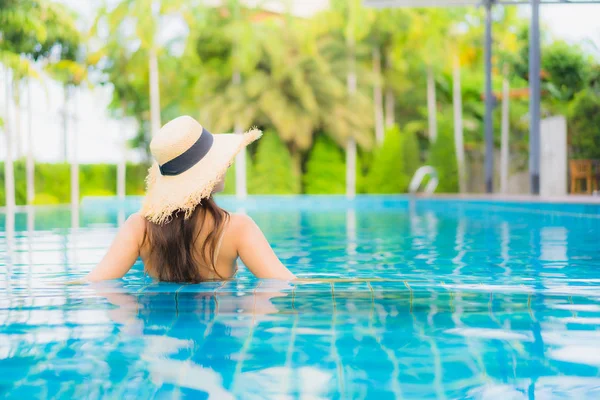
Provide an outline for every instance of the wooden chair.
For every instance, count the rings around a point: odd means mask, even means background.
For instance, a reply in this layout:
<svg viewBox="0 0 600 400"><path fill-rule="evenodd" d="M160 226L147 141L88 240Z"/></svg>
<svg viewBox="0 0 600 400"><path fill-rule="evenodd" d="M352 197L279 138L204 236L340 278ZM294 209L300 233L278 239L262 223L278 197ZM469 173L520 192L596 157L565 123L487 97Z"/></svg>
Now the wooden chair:
<svg viewBox="0 0 600 400"><path fill-rule="evenodd" d="M592 192L593 181L592 160L570 160L570 166L571 186L570 184L571 193L583 193L591 194ZM580 184L583 179L586 183L586 191L584 192L580 189Z"/></svg>
<svg viewBox="0 0 600 400"><path fill-rule="evenodd" d="M600 188L600 160L593 160L592 163L592 186L593 186L592 190L597 192Z"/></svg>

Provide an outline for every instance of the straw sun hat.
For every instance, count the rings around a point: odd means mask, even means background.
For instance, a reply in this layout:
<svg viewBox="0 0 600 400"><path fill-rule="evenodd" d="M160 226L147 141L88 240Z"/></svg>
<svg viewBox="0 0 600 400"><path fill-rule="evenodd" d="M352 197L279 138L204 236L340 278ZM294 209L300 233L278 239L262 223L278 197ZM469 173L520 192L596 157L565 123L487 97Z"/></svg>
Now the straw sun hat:
<svg viewBox="0 0 600 400"><path fill-rule="evenodd" d="M173 212L178 210L185 213L185 219L190 216L197 205L210 196L214 188L220 181L240 150L259 138L262 134L261 130L253 129L243 134L223 134L213 135L190 116L181 116L165 124L151 141L150 148L155 160L146 179L147 191L141 210L142 215L148 220L157 224L168 223Z"/></svg>

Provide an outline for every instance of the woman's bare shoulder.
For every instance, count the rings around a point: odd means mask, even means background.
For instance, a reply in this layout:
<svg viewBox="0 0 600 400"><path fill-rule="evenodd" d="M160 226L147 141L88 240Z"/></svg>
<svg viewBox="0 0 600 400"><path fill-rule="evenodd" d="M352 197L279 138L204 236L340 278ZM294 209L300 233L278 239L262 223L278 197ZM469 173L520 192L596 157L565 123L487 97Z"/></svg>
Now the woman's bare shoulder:
<svg viewBox="0 0 600 400"><path fill-rule="evenodd" d="M248 229L248 227L255 225L255 224L252 218L245 214L237 213L231 213L229 222L228 227L228 231L235 233L241 233Z"/></svg>
<svg viewBox="0 0 600 400"><path fill-rule="evenodd" d="M147 221L138 211L137 213L131 214L124 223L121 229L135 237L139 239L143 238L146 230L147 225Z"/></svg>
<svg viewBox="0 0 600 400"><path fill-rule="evenodd" d="M131 229L137 229L135 230L144 229L145 231L147 220L138 212L137 212L130 215L125 222L124 225Z"/></svg>

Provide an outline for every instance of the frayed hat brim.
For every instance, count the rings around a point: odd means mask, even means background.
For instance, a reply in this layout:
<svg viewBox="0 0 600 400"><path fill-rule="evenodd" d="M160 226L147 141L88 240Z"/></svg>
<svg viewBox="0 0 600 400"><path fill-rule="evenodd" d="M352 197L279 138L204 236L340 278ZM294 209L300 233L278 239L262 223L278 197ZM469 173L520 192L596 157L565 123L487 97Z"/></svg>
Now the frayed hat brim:
<svg viewBox="0 0 600 400"><path fill-rule="evenodd" d="M179 211L184 213L186 219L190 216L196 207L204 199L209 198L215 187L224 177L228 169L234 161L237 154L248 145L261 137L263 133L257 129L253 129L243 134L220 134L214 135L214 142L210 150L200 161L187 171L175 176L162 176L156 161L150 168L146 179L147 193L142 205L141 214L150 222L161 225L169 222L174 212Z"/></svg>

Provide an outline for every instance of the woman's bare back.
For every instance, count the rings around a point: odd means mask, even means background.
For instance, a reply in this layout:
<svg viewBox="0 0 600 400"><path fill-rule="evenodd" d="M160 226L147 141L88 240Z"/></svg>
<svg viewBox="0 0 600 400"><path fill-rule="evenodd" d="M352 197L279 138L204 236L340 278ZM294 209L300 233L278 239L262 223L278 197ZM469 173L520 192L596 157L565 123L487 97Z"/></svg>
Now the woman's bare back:
<svg viewBox="0 0 600 400"><path fill-rule="evenodd" d="M239 229L240 217L235 214L231 214L224 224L223 228L218 237L214 253L212 256L207 254L207 258L214 258L215 262L215 270L210 266L198 265L199 272L204 280L228 279L233 277L237 271L237 249L233 240L235 236L235 231ZM205 215L206 220L199 226L195 246L196 259L200 260L204 259L201 255L203 244L209 235L214 229L214 221L210 215ZM154 266L151 265L149 256L151 244L146 240L141 248L140 253L146 272L153 277L157 276L154 270Z"/></svg>
<svg viewBox="0 0 600 400"><path fill-rule="evenodd" d="M242 214L232 214L223 229L222 235L216 249L216 274L205 267L199 266L202 274L206 274L206 279L225 279L233 277L237 270L236 261L238 256L250 271L258 278L283 279L295 279L294 275L283 265L273 251L261 230L250 217ZM147 264L149 257L149 245L145 239L147 222L144 217L137 213L130 216L121 228L104 258L86 278L90 281L96 281L120 278L127 273L138 257L141 257L146 269L150 276L156 276L153 272L153 266ZM199 253L206 237L214 225L213 221L206 221L198 239L196 245Z"/></svg>

